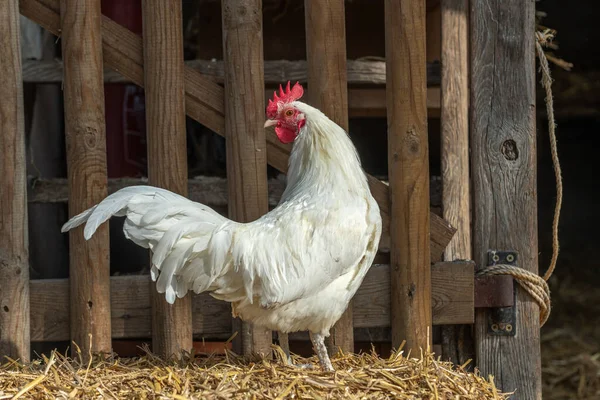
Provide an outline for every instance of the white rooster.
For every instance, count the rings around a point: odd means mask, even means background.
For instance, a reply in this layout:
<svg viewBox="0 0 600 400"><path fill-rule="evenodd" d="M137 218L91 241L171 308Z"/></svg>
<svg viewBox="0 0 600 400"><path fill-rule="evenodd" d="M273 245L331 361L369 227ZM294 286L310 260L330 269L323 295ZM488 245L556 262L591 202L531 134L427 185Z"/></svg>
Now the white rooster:
<svg viewBox="0 0 600 400"><path fill-rule="evenodd" d="M355 147L345 131L317 109L297 100L303 95L303 87L297 82L291 89L289 81L286 90L281 89L268 104L265 127L274 126L278 138L284 143L293 142L287 177L287 186L277 207L254 222L240 223L227 219L208 207L166 190L149 186L133 186L119 190L95 206L70 219L61 229L64 233L86 222L84 236L88 240L100 225L113 216L125 216L124 235L141 247L150 248L153 254L151 275L159 293L164 293L169 304L192 290L196 293L208 291L214 298L231 302L234 315L253 324L279 331L282 347L289 357L288 332L308 331L322 367L329 372L333 370L324 342L361 284L372 263L378 248L382 226L379 208L371 193Z"/></svg>

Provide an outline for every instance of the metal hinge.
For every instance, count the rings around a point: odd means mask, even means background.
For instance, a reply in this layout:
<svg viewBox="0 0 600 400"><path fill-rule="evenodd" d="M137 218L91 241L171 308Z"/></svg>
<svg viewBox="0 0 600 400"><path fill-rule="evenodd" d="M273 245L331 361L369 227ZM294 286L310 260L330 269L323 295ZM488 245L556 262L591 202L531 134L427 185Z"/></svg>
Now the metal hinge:
<svg viewBox="0 0 600 400"><path fill-rule="evenodd" d="M513 298L513 305L506 307L498 307L490 308L488 314L488 334L494 336L515 336L516 332L516 289L513 284L512 296ZM514 251L508 251L488 250L488 266L502 264L514 266L517 266L518 258L518 253Z"/></svg>

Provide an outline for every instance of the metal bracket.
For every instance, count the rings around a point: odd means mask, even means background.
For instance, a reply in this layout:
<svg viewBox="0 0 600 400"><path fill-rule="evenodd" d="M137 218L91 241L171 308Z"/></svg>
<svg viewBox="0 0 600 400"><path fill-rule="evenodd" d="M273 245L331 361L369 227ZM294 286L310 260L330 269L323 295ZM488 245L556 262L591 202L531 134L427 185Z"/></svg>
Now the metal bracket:
<svg viewBox="0 0 600 400"><path fill-rule="evenodd" d="M514 300L513 306L507 307L502 307L490 308L488 312L488 334L492 336L516 336L516 289L514 286L512 295ZM488 250L488 266L503 264L515 266L517 265L518 257L518 253L514 251L506 251Z"/></svg>

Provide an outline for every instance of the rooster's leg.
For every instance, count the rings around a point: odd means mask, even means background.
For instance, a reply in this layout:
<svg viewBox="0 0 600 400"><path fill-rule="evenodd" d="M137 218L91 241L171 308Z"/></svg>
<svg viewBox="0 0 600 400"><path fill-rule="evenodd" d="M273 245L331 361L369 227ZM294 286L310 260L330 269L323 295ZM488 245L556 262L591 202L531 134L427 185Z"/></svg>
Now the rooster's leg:
<svg viewBox="0 0 600 400"><path fill-rule="evenodd" d="M287 362L290 366L292 364L292 360L290 354L288 335L287 333L279 332L278 333L278 337L279 345L284 352L287 360Z"/></svg>
<svg viewBox="0 0 600 400"><path fill-rule="evenodd" d="M298 368L305 369L310 369L313 367L312 364L294 364L291 357L289 347L288 333L283 333L278 331L278 335L279 345L282 349L286 356L287 365L294 366Z"/></svg>
<svg viewBox="0 0 600 400"><path fill-rule="evenodd" d="M318 357L321 365L324 370L329 371L334 371L333 367L329 358L326 346L325 347L324 335L310 332L310 337Z"/></svg>

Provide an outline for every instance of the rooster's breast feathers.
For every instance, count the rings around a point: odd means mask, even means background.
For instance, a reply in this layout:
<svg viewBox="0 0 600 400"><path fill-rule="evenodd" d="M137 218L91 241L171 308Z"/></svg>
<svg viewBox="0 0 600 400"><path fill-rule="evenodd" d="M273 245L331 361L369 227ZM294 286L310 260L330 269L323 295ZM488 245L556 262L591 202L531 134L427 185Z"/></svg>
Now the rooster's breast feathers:
<svg viewBox="0 0 600 400"><path fill-rule="evenodd" d="M316 294L344 274L356 272L355 266L360 262L373 238L369 236L369 223L366 219L368 204L366 200L331 208L324 208L308 201L293 201L282 204L270 213L255 221L247 224L227 223L214 231L208 249L210 262L204 265L204 270L197 272L208 275L219 287L227 287L232 296L239 296L240 290L229 290L237 283L250 303L256 302L267 308L277 305L283 305L300 298ZM216 290L216 295L224 300L235 301L242 300L222 295Z"/></svg>

